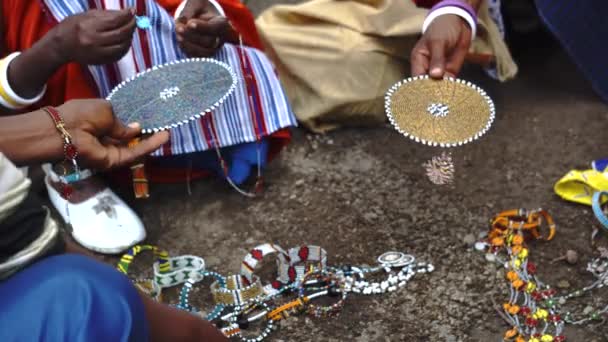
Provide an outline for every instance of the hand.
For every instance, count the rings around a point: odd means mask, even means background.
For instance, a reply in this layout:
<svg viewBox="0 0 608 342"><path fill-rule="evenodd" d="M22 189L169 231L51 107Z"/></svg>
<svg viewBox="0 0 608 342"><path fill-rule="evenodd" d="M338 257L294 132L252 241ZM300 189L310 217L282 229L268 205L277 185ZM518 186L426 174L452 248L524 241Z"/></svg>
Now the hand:
<svg viewBox="0 0 608 342"><path fill-rule="evenodd" d="M229 21L218 13L214 6L206 0L188 0L182 12L176 22L176 31L178 43L184 52L190 57L208 57L214 55L217 51L228 38L232 29Z"/></svg>
<svg viewBox="0 0 608 342"><path fill-rule="evenodd" d="M106 10L92 10L76 15L68 17L60 23L49 33L55 49L55 53L62 62L75 62L86 65L95 65L111 63L117 61L126 54L131 45L133 34L136 27L136 22L134 14L130 8L122 11Z"/></svg>
<svg viewBox="0 0 608 342"><path fill-rule="evenodd" d="M413 49L411 55L411 70L412 76L416 76L428 74L433 78L440 79L446 76L454 77L460 72L471 43L471 30L467 23L459 17L455 15L444 15L435 19Z"/></svg>
<svg viewBox="0 0 608 342"><path fill-rule="evenodd" d="M142 140L135 147L129 148L126 143L141 134L141 127L136 123L125 126L117 120L113 113L110 103L104 100L93 99L89 100L72 100L57 108L64 120L68 131L71 135L79 154L77 158L82 165L97 170L105 170L131 164L139 158L152 152L168 141L169 137L169 132L160 132Z"/></svg>

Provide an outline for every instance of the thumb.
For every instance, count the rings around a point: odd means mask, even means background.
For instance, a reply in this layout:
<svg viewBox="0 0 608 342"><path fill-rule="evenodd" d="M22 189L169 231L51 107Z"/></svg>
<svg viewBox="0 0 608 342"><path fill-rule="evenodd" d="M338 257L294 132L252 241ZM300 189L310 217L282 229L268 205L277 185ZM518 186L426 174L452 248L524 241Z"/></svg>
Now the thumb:
<svg viewBox="0 0 608 342"><path fill-rule="evenodd" d="M431 56L429 68L429 75L433 78L443 78L445 71L446 58L445 53L446 53L444 41L442 40L431 40L429 49Z"/></svg>
<svg viewBox="0 0 608 342"><path fill-rule="evenodd" d="M123 142L127 142L140 135L141 133L141 125L138 123L131 123L126 126L119 121L115 117L114 124L109 132L108 131L107 137L113 139Z"/></svg>
<svg viewBox="0 0 608 342"><path fill-rule="evenodd" d="M203 13L207 0L187 0L185 5L178 18L178 21L183 22L196 17Z"/></svg>

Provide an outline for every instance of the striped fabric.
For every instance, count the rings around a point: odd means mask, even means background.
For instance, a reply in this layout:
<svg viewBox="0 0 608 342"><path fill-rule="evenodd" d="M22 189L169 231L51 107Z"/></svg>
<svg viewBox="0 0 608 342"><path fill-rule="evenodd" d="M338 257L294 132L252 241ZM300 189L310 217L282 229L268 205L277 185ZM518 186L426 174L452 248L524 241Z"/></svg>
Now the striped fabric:
<svg viewBox="0 0 608 342"><path fill-rule="evenodd" d="M263 53L253 48L225 44L215 57L231 66L239 78L236 91L224 104L221 108L201 119L171 130L171 141L152 154L156 156L166 156L207 150L216 146L225 147L242 143L253 142L283 128L296 125L296 121L271 63ZM147 15L153 24L149 30L136 30L131 48L121 60L111 65L89 66L89 70L101 96L106 97L114 86L134 75L153 66L185 58L177 43L173 18L156 1L142 0L44 0L45 7L55 21L60 22L68 16L84 12L91 9L112 9L135 8L137 15Z"/></svg>
<svg viewBox="0 0 608 342"><path fill-rule="evenodd" d="M608 16L608 1L604 0L588 1L543 0L536 0L537 9L543 21L561 43L600 96L608 102L608 69L606 65L607 58L606 49L606 37L608 37L608 26L605 21Z"/></svg>

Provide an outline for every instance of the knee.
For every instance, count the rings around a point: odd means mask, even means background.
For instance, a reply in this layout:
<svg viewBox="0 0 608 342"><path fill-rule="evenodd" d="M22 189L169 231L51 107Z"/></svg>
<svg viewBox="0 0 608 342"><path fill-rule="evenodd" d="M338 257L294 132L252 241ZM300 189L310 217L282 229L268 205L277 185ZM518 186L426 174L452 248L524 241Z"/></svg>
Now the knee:
<svg viewBox="0 0 608 342"><path fill-rule="evenodd" d="M127 341L136 336L147 336L148 333L143 304L139 295L128 279L111 267L86 257L75 255L63 255L49 258L48 262L51 268L56 269L44 280L44 286L53 290L55 306L69 307L71 312L77 312L78 321L74 320L74 328L82 339L91 341L98 340Z"/></svg>

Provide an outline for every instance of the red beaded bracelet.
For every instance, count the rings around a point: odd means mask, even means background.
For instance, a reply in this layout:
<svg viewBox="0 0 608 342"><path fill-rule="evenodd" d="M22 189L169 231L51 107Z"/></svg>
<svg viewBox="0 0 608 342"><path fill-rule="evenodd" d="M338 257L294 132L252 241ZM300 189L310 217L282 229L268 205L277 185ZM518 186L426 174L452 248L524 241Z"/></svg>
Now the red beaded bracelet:
<svg viewBox="0 0 608 342"><path fill-rule="evenodd" d="M50 116L57 130L60 134L63 141L64 162L71 164L73 168L73 172L68 174L67 170L64 166L64 175L60 177L62 181L62 189L61 194L64 199L69 199L73 193L73 189L70 183L77 182L80 178L79 168L76 160L78 153L76 146L73 143L72 137L65 127L65 123L59 112L56 108L48 106L41 109L44 111Z"/></svg>

